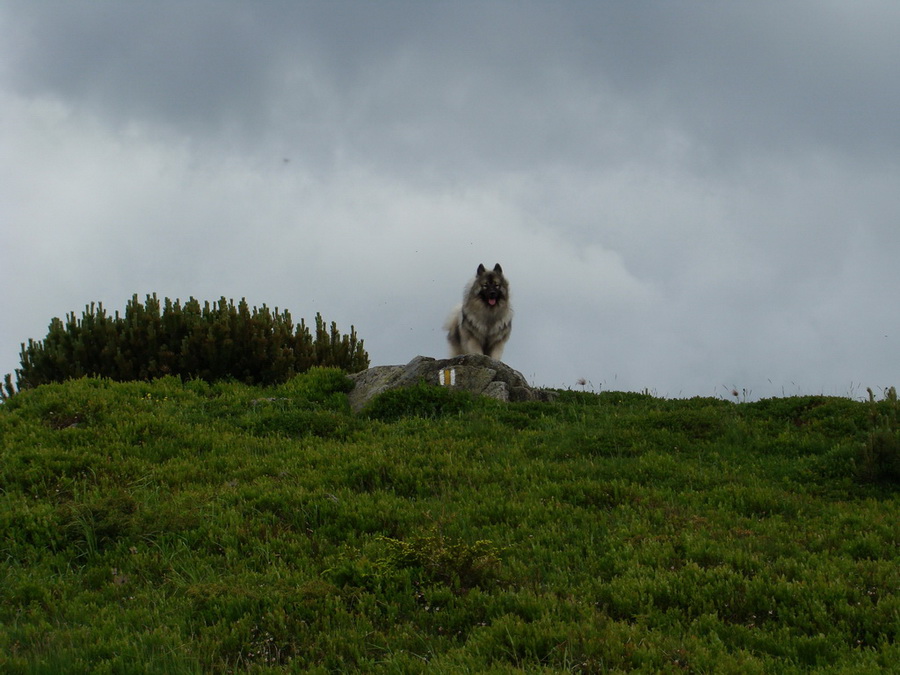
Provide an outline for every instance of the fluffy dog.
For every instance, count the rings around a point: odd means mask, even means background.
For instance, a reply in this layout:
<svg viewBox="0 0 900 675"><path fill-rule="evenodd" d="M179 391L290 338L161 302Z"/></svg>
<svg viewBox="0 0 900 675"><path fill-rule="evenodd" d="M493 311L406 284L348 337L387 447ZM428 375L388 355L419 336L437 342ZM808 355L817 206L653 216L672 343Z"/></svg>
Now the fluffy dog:
<svg viewBox="0 0 900 675"><path fill-rule="evenodd" d="M482 354L499 360L510 336L513 313L509 300L509 285L499 264L489 271L480 263L475 278L466 287L462 303L455 308L448 318L444 326L448 333L451 356L458 356L464 354Z"/></svg>

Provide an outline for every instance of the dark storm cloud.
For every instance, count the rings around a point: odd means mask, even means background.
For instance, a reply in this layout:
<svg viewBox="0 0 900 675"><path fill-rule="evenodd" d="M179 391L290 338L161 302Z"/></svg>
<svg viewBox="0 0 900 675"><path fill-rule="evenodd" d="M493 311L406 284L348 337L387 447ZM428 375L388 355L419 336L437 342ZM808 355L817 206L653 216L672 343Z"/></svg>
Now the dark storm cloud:
<svg viewBox="0 0 900 675"><path fill-rule="evenodd" d="M894 30L900 25L900 6L891 3L787 2L744 3L670 2L648 3L609 3L590 17L580 17L577 29L594 54L589 63L607 76L618 91L664 111L670 122L689 130L692 136L712 147L736 152L760 146L765 150L776 151L822 143L843 152L896 152L900 146L900 135L889 111L900 102L898 88L892 85L892 73L900 53Z"/></svg>
<svg viewBox="0 0 900 675"><path fill-rule="evenodd" d="M226 12L217 10L216 3L153 2L149 3L67 3L51 2L15 5L8 24L15 36L10 47L13 85L26 94L51 94L84 105L122 124L131 120L163 120L169 124L216 132L237 109L265 100L270 43L260 39L253 13L236 5ZM252 108L241 111L247 118Z"/></svg>
<svg viewBox="0 0 900 675"><path fill-rule="evenodd" d="M656 162L673 130L683 135L692 152L682 160L698 171L718 172L759 153L783 153L814 146L852 155L869 154L893 159L900 150L900 130L893 120L900 96L892 82L900 48L892 28L898 25L900 9L891 4L634 2L630 3L421 3L401 2L261 3L169 2L13 4L12 78L19 91L57 95L125 123L136 120L167 124L195 138L232 143L241 149L260 144L322 162L338 148L373 165L455 177L486 169L518 171L536 166L599 167L637 159Z"/></svg>

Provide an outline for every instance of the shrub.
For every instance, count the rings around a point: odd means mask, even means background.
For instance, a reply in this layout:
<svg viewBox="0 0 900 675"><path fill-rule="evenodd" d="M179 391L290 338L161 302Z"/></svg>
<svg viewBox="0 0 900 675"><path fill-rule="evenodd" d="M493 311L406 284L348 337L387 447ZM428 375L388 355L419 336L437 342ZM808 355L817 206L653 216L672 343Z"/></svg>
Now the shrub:
<svg viewBox="0 0 900 675"><path fill-rule="evenodd" d="M16 370L16 388L7 374L0 396L6 398L18 390L85 376L98 376L118 381L147 380L168 375L210 381L233 379L248 384L270 385L280 383L315 366L335 367L352 373L368 368L369 358L351 325L350 335L341 335L333 321L328 329L320 314L316 314L314 335L303 320L295 327L288 311L271 310L265 305L251 310L244 298L236 305L223 297L217 303L201 302L191 297L185 304L166 298L162 306L154 293L141 304L135 294L126 307L124 315L109 316L101 303L87 305L80 319L73 313L68 314L65 322L54 317L44 341L29 340L21 349L21 368Z"/></svg>
<svg viewBox="0 0 900 675"><path fill-rule="evenodd" d="M457 415L471 409L474 404L474 398L469 392L452 390L448 388L435 386L422 381L413 386L390 390L374 398L364 409L365 416L387 422L397 420L403 417L420 417L434 419L449 415Z"/></svg>
<svg viewBox="0 0 900 675"><path fill-rule="evenodd" d="M418 569L427 581L443 584L461 591L466 591L479 586L488 586L497 579L500 565L500 550L487 540L479 540L471 544L435 532L424 536L417 536L407 541L386 537L380 537L386 548L385 556L378 563L383 570L395 570L410 568Z"/></svg>

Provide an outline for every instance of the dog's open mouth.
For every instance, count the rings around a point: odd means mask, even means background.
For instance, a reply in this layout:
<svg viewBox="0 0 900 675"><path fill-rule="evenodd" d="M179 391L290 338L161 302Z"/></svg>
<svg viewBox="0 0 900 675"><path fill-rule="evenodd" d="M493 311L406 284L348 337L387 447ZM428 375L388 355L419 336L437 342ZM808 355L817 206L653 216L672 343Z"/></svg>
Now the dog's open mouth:
<svg viewBox="0 0 900 675"><path fill-rule="evenodd" d="M488 302L489 305L494 306L495 305L497 301L496 298L488 298L487 302Z"/></svg>

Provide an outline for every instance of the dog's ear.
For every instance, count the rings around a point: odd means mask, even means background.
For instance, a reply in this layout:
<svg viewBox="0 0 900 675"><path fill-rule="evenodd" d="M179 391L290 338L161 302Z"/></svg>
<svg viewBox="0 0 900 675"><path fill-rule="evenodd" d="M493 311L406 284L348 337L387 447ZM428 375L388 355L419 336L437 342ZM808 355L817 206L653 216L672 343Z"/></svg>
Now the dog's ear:
<svg viewBox="0 0 900 675"><path fill-rule="evenodd" d="M484 265L480 263L476 273L478 276L482 275L486 270Z"/></svg>
<svg viewBox="0 0 900 675"><path fill-rule="evenodd" d="M496 263L493 271L499 274L502 274L503 272L501 267L499 263Z"/></svg>

